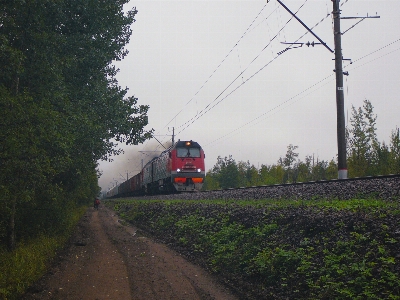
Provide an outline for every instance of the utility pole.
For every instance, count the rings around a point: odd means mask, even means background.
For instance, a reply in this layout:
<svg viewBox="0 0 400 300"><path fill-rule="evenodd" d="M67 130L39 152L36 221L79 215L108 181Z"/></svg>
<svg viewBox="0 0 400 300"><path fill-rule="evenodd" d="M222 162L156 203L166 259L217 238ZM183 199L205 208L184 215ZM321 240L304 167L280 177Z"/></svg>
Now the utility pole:
<svg viewBox="0 0 400 300"><path fill-rule="evenodd" d="M341 36L346 32L365 19L374 18L381 18L378 16L354 17L348 17L340 18L340 0L331 0L333 3L333 12L332 10L334 25L334 41L335 47L333 52L317 35L292 12L279 0L277 0L291 15L313 35L318 39L320 43L282 43L284 44L301 45L296 47L288 48L279 52L278 55L282 54L288 50L300 47L304 44L308 46L312 45L321 44L327 48L330 52L335 53L335 62L336 82L336 96L337 118L337 134L338 156L338 179L348 179L348 174L347 170L346 139L345 121L344 102L343 75L348 75L348 72L343 72L342 60L343 61L341 42ZM341 32L340 23L340 19L362 19L343 33Z"/></svg>
<svg viewBox="0 0 400 300"><path fill-rule="evenodd" d="M346 147L345 124L344 99L343 80L342 53L341 42L340 15L340 9L339 4L340 0L332 0L333 4L333 12L332 10L334 26L335 62L336 84L336 97L337 119L337 134L338 156L338 179L347 179L347 162Z"/></svg>
<svg viewBox="0 0 400 300"><path fill-rule="evenodd" d="M345 126L344 103L343 80L342 55L341 42L340 19L340 11L339 4L340 0L332 0L333 5L334 33L335 51L331 50L320 38L279 0L276 0L312 34L318 39L320 43L326 47L331 52L335 52L335 62L336 82L336 96L337 118L337 133L338 155L338 179L347 179L346 145ZM284 51L277 54L282 54ZM294 44L293 42L288 44Z"/></svg>

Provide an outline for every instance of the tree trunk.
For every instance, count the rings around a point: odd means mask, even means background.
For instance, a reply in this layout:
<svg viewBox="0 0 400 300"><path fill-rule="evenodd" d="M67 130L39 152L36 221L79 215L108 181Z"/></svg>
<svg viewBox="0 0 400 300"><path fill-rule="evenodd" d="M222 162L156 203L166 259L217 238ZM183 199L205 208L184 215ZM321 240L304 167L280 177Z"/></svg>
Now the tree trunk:
<svg viewBox="0 0 400 300"><path fill-rule="evenodd" d="M11 213L9 218L8 231L8 245L7 245L10 252L16 248L16 242L15 225L16 205L16 198L14 195L12 198L11 209Z"/></svg>

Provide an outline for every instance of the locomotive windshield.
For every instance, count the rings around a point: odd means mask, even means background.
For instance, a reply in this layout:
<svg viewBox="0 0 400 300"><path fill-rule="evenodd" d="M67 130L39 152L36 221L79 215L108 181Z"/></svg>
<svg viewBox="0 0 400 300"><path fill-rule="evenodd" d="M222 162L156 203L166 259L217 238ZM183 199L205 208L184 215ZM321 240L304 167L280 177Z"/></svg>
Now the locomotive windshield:
<svg viewBox="0 0 400 300"><path fill-rule="evenodd" d="M177 157L200 157L200 148L177 148Z"/></svg>

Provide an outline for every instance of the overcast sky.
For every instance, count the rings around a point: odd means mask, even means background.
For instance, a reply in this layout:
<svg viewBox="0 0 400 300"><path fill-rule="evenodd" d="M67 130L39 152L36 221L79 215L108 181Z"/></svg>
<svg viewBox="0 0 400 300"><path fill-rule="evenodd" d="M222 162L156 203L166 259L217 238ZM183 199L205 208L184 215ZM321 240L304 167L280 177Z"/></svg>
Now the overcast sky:
<svg viewBox="0 0 400 300"><path fill-rule="evenodd" d="M138 11L130 43L127 47L129 54L123 61L115 64L120 70L117 78L121 86L129 88L129 94L138 97L139 103L150 105L148 129L154 128L157 140L164 142L170 141L174 126L176 139L197 141L206 152L206 170L211 169L219 157L231 156L237 161L247 161L259 168L263 164L275 164L280 157L285 155L289 143L298 146L299 158L304 161L305 155L312 155L320 160L331 160L337 153L335 79L333 53L323 46L294 48L277 55L287 47L283 42L319 42L275 0L243 1L189 1L170 1L134 0L126 8L136 7ZM381 16L377 18L365 19L352 28L360 19L341 20L343 57L352 61L343 61L344 69L350 73L344 79L345 109L350 121L352 106L359 108L365 99L370 100L377 115L378 140L389 144L391 131L400 126L400 71L400 33L400 0L341 0L342 17ZM126 153L117 157L110 163L101 162L99 168L103 173L99 183L104 190L138 173L143 162L163 148L153 139L143 145L124 147ZM334 49L331 0L282 0L284 4L302 20L329 48Z"/></svg>

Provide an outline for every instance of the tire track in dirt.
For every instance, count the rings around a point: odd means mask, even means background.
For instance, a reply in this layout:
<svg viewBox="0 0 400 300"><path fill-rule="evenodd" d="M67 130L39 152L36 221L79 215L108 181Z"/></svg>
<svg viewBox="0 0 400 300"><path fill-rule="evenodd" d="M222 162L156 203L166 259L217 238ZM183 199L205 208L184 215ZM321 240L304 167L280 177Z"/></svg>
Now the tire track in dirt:
<svg viewBox="0 0 400 300"><path fill-rule="evenodd" d="M231 300L238 299L224 287L218 283L216 279L200 267L189 262L180 255L163 244L157 243L151 239L139 234L135 228L121 225L113 211L102 207L97 211L90 207L77 226L66 248L61 252L48 273L32 287L22 300L40 299L45 300L53 299L90 300L116 299L121 300L157 300L161 299L186 300L203 300L216 299Z"/></svg>
<svg viewBox="0 0 400 300"><path fill-rule="evenodd" d="M112 219L114 223L118 225L120 230L113 230L114 226L105 226L107 233L114 238L120 251L123 255L128 265L129 276L131 283L132 299L139 300L160 299L183 300L197 300L214 299L233 300L238 299L231 292L217 282L215 278L200 267L189 262L178 253L172 250L165 245L154 241L147 237L140 235L136 228L122 225L113 211L103 209L101 213L108 214L110 218L103 217L105 221Z"/></svg>
<svg viewBox="0 0 400 300"><path fill-rule="evenodd" d="M42 288L36 288L42 292L29 294L24 299L83 299L87 300L118 299L131 299L127 268L122 256L118 251L116 246L110 240L103 229L99 216L99 211L90 209L84 216L78 225L75 234L72 238L66 254L44 279L46 282L41 284Z"/></svg>

